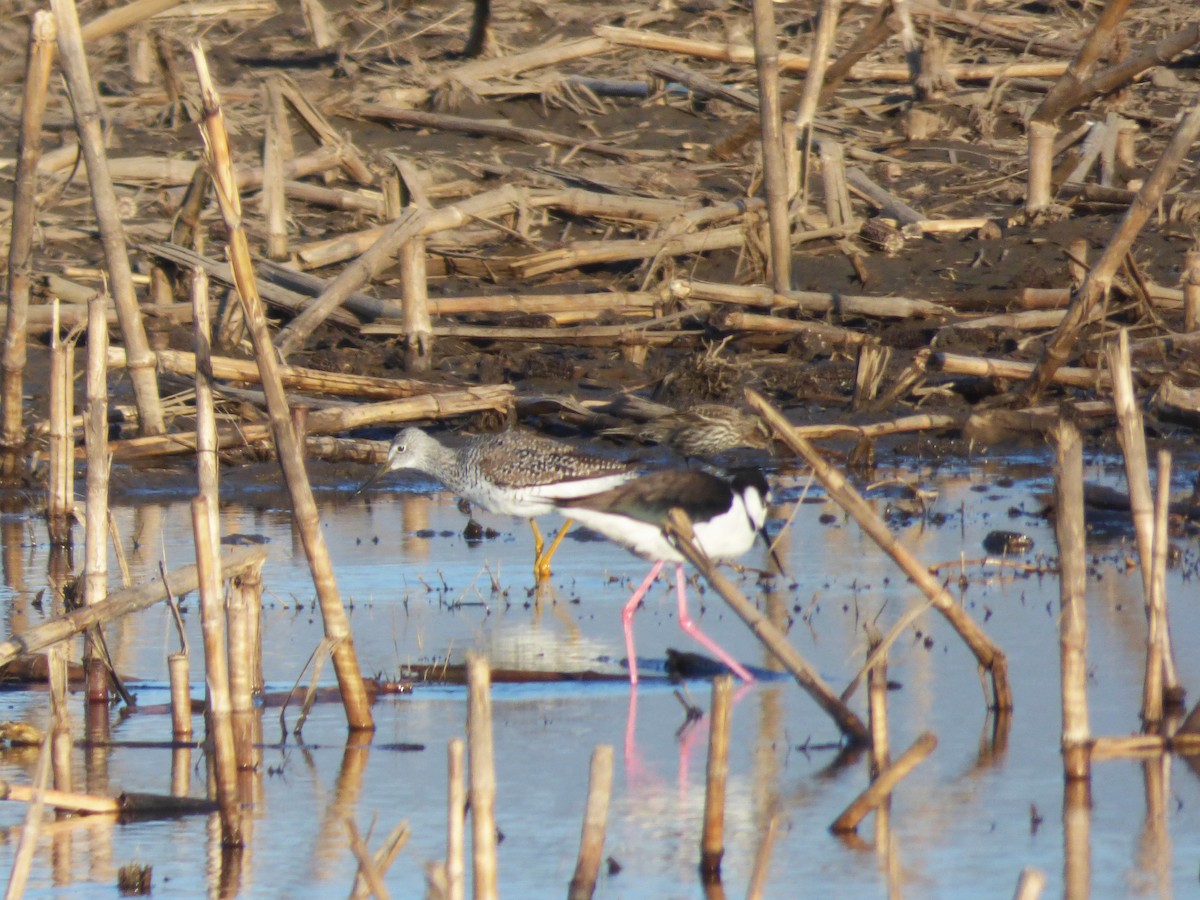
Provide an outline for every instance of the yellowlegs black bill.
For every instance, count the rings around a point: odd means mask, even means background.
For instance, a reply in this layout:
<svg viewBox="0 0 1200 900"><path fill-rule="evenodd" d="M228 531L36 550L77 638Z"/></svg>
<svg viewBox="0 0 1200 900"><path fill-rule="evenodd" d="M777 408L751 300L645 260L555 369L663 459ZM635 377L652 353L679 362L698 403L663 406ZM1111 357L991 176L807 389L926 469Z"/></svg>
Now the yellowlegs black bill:
<svg viewBox="0 0 1200 900"><path fill-rule="evenodd" d="M639 604L667 562L675 562L679 624L686 633L710 651L744 681L755 680L743 666L700 630L688 614L683 557L667 538L663 528L671 508L682 508L691 520L697 543L713 561L729 561L748 551L758 535L769 545L764 530L770 486L758 469L740 470L728 481L703 471L675 470L648 474L595 494L555 502L562 513L596 531L655 565L627 602L622 613L631 684L638 684L637 664L632 625Z"/></svg>
<svg viewBox="0 0 1200 900"><path fill-rule="evenodd" d="M733 449L741 448L770 449L771 443L770 436L761 420L734 407L722 404L709 403L696 405L660 416L640 424L606 429L602 434L614 436L627 436L669 447L681 456L695 458L709 458Z"/></svg>
<svg viewBox="0 0 1200 900"><path fill-rule="evenodd" d="M411 426L400 431L391 442L385 463L360 489L359 493L387 472L405 469L417 470L438 480L454 493L492 514L506 514L529 518L535 539L535 575L540 581L550 575L550 561L571 523L569 517L548 549L534 518L554 511L558 502L611 489L637 475L637 467L629 462L587 454L566 443L523 430L512 430L473 437L460 447L448 447L420 429Z"/></svg>

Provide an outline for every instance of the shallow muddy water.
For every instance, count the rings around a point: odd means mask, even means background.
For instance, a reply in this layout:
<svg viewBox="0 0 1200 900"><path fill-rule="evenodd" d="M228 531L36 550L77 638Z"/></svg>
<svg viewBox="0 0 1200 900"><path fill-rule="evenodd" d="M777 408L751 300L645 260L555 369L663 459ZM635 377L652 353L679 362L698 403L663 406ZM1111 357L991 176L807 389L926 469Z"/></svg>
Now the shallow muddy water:
<svg viewBox="0 0 1200 900"><path fill-rule="evenodd" d="M946 624L929 611L893 646L889 719L894 757L926 730L937 735L938 749L897 788L886 838L868 816L855 842L833 837L827 827L868 781L866 758L835 766L837 729L789 678L767 678L735 692L723 877L728 896L743 896L769 822L778 816L766 897L1010 897L1022 867L1036 866L1047 874L1047 897L1064 893L1056 577L981 567L983 537L995 529L1025 531L1035 542L1025 562L1056 555L1051 523L1034 514L1051 485L1046 458L933 468L917 465L876 473L937 492L924 517L895 511L908 494L893 483L869 493L907 545L923 562L961 563L943 571L973 615L1007 654L1016 707L1008 727L995 730L969 653ZM378 730L371 745L348 748L341 706L318 703L302 735L265 751L248 847L238 865L221 866L214 821L204 816L120 825L87 819L48 823L35 859L29 896L116 896L116 867L130 862L151 863L156 895L344 896L356 872L343 821L351 816L372 846L404 819L413 835L386 877L393 898L423 896L425 863L444 856L447 741L465 734L465 691L454 687L418 687L412 695L383 698L374 706ZM624 673L620 608L648 566L610 545L575 532L562 544L548 590L532 592L532 538L524 521L479 516L500 535L472 547L461 536L465 520L452 498L421 479L395 477L364 498L331 489L320 493L323 523L365 673L393 675L405 664L483 651L496 667ZM647 675L632 704L627 682L494 685L499 879L502 897L562 897L573 872L591 751L600 743L616 747L616 766L605 851L621 868L601 874L597 897L693 898L706 896L697 874L708 720L688 726L672 686L649 671L668 649L697 650L675 624L674 592L664 578L653 588L635 625ZM803 478L779 474L770 531L795 515L779 547L788 575L773 581L738 575L742 590L789 629L792 643L839 692L863 663L866 622L884 629L921 597L884 556L813 487L802 505ZM1178 757L1168 762L1162 800L1148 813L1146 762L1101 762L1095 766L1088 860L1092 896L1181 895L1195 889L1200 850L1200 780ZM1117 735L1137 730L1145 623L1130 538L1110 531L1089 543L1090 713L1094 734ZM264 573L264 667L269 688L289 688L322 636L312 585L287 514L240 490L222 505L223 534L263 535L271 552ZM115 513L136 580L152 577L162 554L171 569L193 560L188 501L147 496ZM10 513L1 520L7 629L15 633L45 618L33 603L46 582L46 526L38 519ZM166 702L166 656L177 644L167 613L160 606L116 624L107 634L110 651L143 705ZM171 750L119 748L75 753L75 787L98 793L172 790ZM1200 659L1185 650L1200 621L1191 574L1198 552L1193 538L1177 538L1183 560L1168 576L1183 685L1200 685ZM693 616L742 662L769 670L775 666L745 627L711 591L700 604L693 588ZM169 740L169 716L140 713L113 723L114 741ZM4 692L2 718L44 725L49 711L44 690ZM31 783L37 750L0 750L0 779ZM0 866L10 866L25 808L0 806ZM1112 460L1090 460L1087 479L1123 487L1120 467ZM197 751L174 764L190 772L190 794L204 795L204 763ZM194 596L185 613L192 648L202 644ZM280 740L279 711L264 713L266 741ZM688 682L691 700L708 710L708 684ZM200 655L193 653L193 696L203 693ZM743 562L765 567L765 553L758 547ZM864 716L861 693L851 703Z"/></svg>

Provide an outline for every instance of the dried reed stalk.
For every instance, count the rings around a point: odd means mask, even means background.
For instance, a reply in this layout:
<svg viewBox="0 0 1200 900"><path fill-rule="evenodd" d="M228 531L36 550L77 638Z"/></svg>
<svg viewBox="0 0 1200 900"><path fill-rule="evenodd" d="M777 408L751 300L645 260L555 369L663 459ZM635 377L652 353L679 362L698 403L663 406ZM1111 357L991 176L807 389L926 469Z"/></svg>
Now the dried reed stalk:
<svg viewBox="0 0 1200 900"><path fill-rule="evenodd" d="M463 900L465 868L464 863L464 831L467 797L464 757L465 744L460 738L450 739L448 746L447 844L447 857L445 866L446 884L445 900Z"/></svg>
<svg viewBox="0 0 1200 900"><path fill-rule="evenodd" d="M836 141L827 139L818 142L818 150L821 161L821 168L827 218L834 227L853 228L856 220L851 203L846 178L844 152L841 144Z"/></svg>
<svg viewBox="0 0 1200 900"><path fill-rule="evenodd" d="M262 152L263 182L260 198L262 213L266 223L266 255L273 260L287 260L289 251L287 228L287 196L283 174L285 163L285 148L290 142L284 136L288 126L278 79L268 79L263 88L266 110L264 136Z"/></svg>
<svg viewBox="0 0 1200 900"><path fill-rule="evenodd" d="M1007 676L1007 661L1004 654L931 573L899 543L886 524L837 469L826 462L809 442L798 434L779 411L757 392L748 388L745 393L749 404L764 419L778 438L806 460L829 494L888 555L898 564L968 645L981 667L991 675L992 695L989 706L997 710L1012 709L1012 695Z"/></svg>
<svg viewBox="0 0 1200 900"><path fill-rule="evenodd" d="M289 417L288 402L278 375L279 364L257 291L235 183L224 124L217 94L210 78L203 51L198 44L192 47L203 100L206 153L212 165L215 189L229 233L229 254L237 281L239 297L263 380L274 442L316 588L327 638L335 643L332 654L349 726L355 730L372 730L373 720L345 609L341 601L315 503Z"/></svg>
<svg viewBox="0 0 1200 900"><path fill-rule="evenodd" d="M890 3L880 3L875 14L838 60L826 70L817 103L818 108L829 102L840 85L846 78L852 67L876 47L892 35L892 30L886 23L891 14ZM751 121L714 145L711 154L713 158L722 160L730 158L753 138L758 128L757 122ZM800 102L801 94L791 92L784 98L782 105L786 107Z"/></svg>
<svg viewBox="0 0 1200 900"><path fill-rule="evenodd" d="M395 859L411 837L411 833L406 820L397 825L381 844L372 857L373 868L383 876L391 866ZM360 873L356 878L354 887L350 893L351 900L363 900L370 895L366 884Z"/></svg>
<svg viewBox="0 0 1200 900"><path fill-rule="evenodd" d="M849 187L857 194L861 196L878 208L883 216L896 220L901 227L910 226L931 221L925 214L903 202L900 198L874 181L860 168L852 167L846 170L846 180Z"/></svg>
<svg viewBox="0 0 1200 900"><path fill-rule="evenodd" d="M663 199L607 195L580 189L554 190L516 188L512 184L500 189L479 194L447 207L440 207L423 219L419 230L397 232L399 222L308 244L296 250L300 261L308 268L327 266L359 255L376 254L365 259L366 268L355 274L356 280L346 288L347 299L363 283L393 261L393 256L413 234L430 235L462 226L472 219L486 220L532 209L554 208L571 215L611 218L620 222L655 223L690 214L703 220L716 214L722 220L760 211L761 201L751 197L740 204L723 204L696 210L693 204ZM484 270L490 276L495 273L496 260L492 260ZM386 254L375 245L385 239ZM720 215L727 210L736 210L736 216ZM641 259L647 254L637 253L628 258ZM330 307L335 310L346 298L342 298ZM516 205L512 201L514 195L521 199Z"/></svg>
<svg viewBox="0 0 1200 900"><path fill-rule="evenodd" d="M253 612L249 604L246 590L230 589L226 606L228 642L229 686L231 709L231 722L237 767L241 771L254 771L260 766L261 752L255 747L254 732L255 720L258 715L253 700L255 661L259 656L253 643L255 631L251 623Z"/></svg>
<svg viewBox="0 0 1200 900"><path fill-rule="evenodd" d="M99 603L108 595L107 535L109 482L108 423L107 406L108 400L106 360L108 343L108 333L105 319L106 297L97 293L89 303L89 318L87 339L85 438L87 459L86 482L84 602L89 605ZM100 651L98 634L93 631L86 645L86 692L89 702L108 703L109 662Z"/></svg>
<svg viewBox="0 0 1200 900"><path fill-rule="evenodd" d="M387 226L372 246L343 270L309 306L276 336L276 345L285 357L300 347L312 332L342 304L352 293L390 264L396 251L412 237L459 226L476 216L492 217L517 210L526 198L524 192L510 185L496 191L474 197L453 206L440 208L427 215L404 216Z"/></svg>
<svg viewBox="0 0 1200 900"><path fill-rule="evenodd" d="M792 291L778 292L766 286L725 284L702 281L694 278L676 278L670 284L671 295L679 300L729 303L779 310L793 308L813 313L901 319L930 317L950 312L949 308L933 302L902 297L875 297L806 291ZM831 230L828 236L833 237L845 233L838 230Z"/></svg>
<svg viewBox="0 0 1200 900"><path fill-rule="evenodd" d="M1174 693L1181 687L1166 621L1156 620L1153 609L1154 580L1152 573L1156 547L1154 534L1156 517L1154 500L1151 490L1143 416L1138 406L1133 383L1132 365L1127 331L1123 329L1117 334L1117 340L1108 344L1106 354L1113 385L1113 404L1119 426L1117 434L1124 458L1131 513L1140 557L1145 612L1149 630L1154 633L1156 624L1165 630L1161 645L1154 636L1154 644L1164 652L1158 660L1163 670L1153 678L1147 672L1147 690L1151 681ZM1161 691L1158 700L1144 699L1143 712L1157 710L1151 721L1161 721L1162 701Z"/></svg>
<svg viewBox="0 0 1200 900"><path fill-rule="evenodd" d="M179 0L133 0L133 2L111 9L91 20L82 28L82 38L85 43L92 43L104 37L122 32L159 14L179 5Z"/></svg>
<svg viewBox="0 0 1200 900"><path fill-rule="evenodd" d="M495 798L496 783L493 750L492 709L490 690L490 670L486 659L475 654L467 654L468 698L467 722L469 763L469 798L472 822L472 840L474 900L498 900L496 857Z"/></svg>
<svg viewBox="0 0 1200 900"><path fill-rule="evenodd" d="M1184 286L1184 330L1188 332L1196 332L1200 327L1200 245L1185 252L1183 280Z"/></svg>
<svg viewBox="0 0 1200 900"><path fill-rule="evenodd" d="M329 395L348 396L364 400L389 400L452 391L449 386L409 379L399 379L358 375L291 366L280 366L279 375L285 387L299 391ZM254 361L219 356L208 359L213 378L255 384L261 383L261 375ZM154 353L159 370L183 376L196 375L197 354L175 350L159 350ZM124 368L126 357L122 348L114 347L109 349L108 364L110 369Z"/></svg>
<svg viewBox="0 0 1200 900"><path fill-rule="evenodd" d="M405 370L411 372L427 372L433 367L433 335L427 286L426 245L424 236L418 234L401 246L398 259L401 272L401 292L405 330ZM418 211L429 211L432 207L421 186L421 179L414 166L404 160L394 159L396 167L405 189L403 193L409 198L409 206Z"/></svg>
<svg viewBox="0 0 1200 900"><path fill-rule="evenodd" d="M834 834L845 834L855 831L863 818L889 798L896 785L933 752L937 745L936 736L926 731L890 766L883 770L871 783L831 824L830 829Z"/></svg>
<svg viewBox="0 0 1200 900"><path fill-rule="evenodd" d="M782 113L779 91L779 54L772 0L752 0L755 59L760 104L759 116L764 188L767 202L771 280L775 290L781 292L791 288L791 246L788 207L789 192L786 175L782 129Z"/></svg>
<svg viewBox="0 0 1200 900"><path fill-rule="evenodd" d="M702 881L709 884L720 882L721 863L724 853L724 824L726 791L729 768L728 760L731 716L732 676L722 675L712 681L710 723L703 822L700 851L700 872Z"/></svg>
<svg viewBox="0 0 1200 900"><path fill-rule="evenodd" d="M390 900L390 894L383 882L382 877L372 857L353 820L347 816L345 823L351 849L358 862L358 869L356 877L356 883L360 878L372 896L379 900Z"/></svg>
<svg viewBox="0 0 1200 900"><path fill-rule="evenodd" d="M673 509L666 522L667 533L675 539L675 544L681 553L690 561L798 683L835 722L844 736L852 743L865 743L868 738L868 730L861 720L833 692L813 667L809 665L791 645L780 629L741 594L736 587L693 542L691 525L682 509Z"/></svg>
<svg viewBox="0 0 1200 900"><path fill-rule="evenodd" d="M1162 449L1158 454L1157 493L1153 521L1153 552L1151 557L1149 591L1147 598L1147 647L1142 710L1143 731L1155 734L1163 732L1164 691L1167 668L1166 661L1172 657L1169 651L1169 633L1166 604L1166 574L1169 539L1168 518L1170 503L1171 453Z"/></svg>
<svg viewBox="0 0 1200 900"><path fill-rule="evenodd" d="M190 692L190 661L187 652L179 652L168 655L168 666L171 702L172 728L172 736L177 741L189 741L192 736L192 706Z"/></svg>
<svg viewBox="0 0 1200 900"><path fill-rule="evenodd" d="M802 210L806 207L808 194L807 179L810 168L809 162L813 140L813 125L820 98L839 17L841 0L823 0L813 42L813 51L805 78L794 122L799 143L802 150L800 180L798 191ZM831 220L841 225L843 220Z"/></svg>
<svg viewBox="0 0 1200 900"><path fill-rule="evenodd" d="M0 367L0 473L10 477L18 471L20 450L25 440L23 394L24 370L27 359L26 334L32 275L32 243L36 214L37 167L41 154L42 129L50 71L57 37L54 19L47 11L34 11L31 23L21 115L21 128L18 136L12 219L10 224L7 289L8 304Z"/></svg>
<svg viewBox="0 0 1200 900"><path fill-rule="evenodd" d="M103 602L90 606L86 606L33 627L0 642L0 667L26 654L32 654L78 634L91 626L105 623L149 607L171 595L180 595L196 590L198 583L196 566L184 566L168 575L164 582L157 580L144 585L112 592ZM222 556L220 562L226 578L238 573L253 565L261 565L267 554L263 548L242 548Z"/></svg>
<svg viewBox="0 0 1200 900"><path fill-rule="evenodd" d="M949 373L1014 381L1028 378L1035 366L1030 363L975 357L937 351L929 355L928 365L931 370ZM1101 369L1074 367L1062 367L1055 372L1053 379L1055 383L1094 390L1111 385L1111 373Z"/></svg>
<svg viewBox="0 0 1200 900"><path fill-rule="evenodd" d="M264 687L262 640L262 629L261 625L263 584L261 565L253 565L230 578L231 597L241 597L237 602L245 606L247 635L245 641L249 648L249 689L252 696L259 696L263 693Z"/></svg>
<svg viewBox="0 0 1200 900"><path fill-rule="evenodd" d="M1090 731L1087 702L1087 658L1086 583L1087 579L1082 468L1082 443L1078 430L1064 419L1054 431L1056 449L1056 535L1058 543L1060 576L1060 614L1059 618L1062 698L1062 747L1065 778L1069 781L1090 778Z"/></svg>
<svg viewBox="0 0 1200 900"><path fill-rule="evenodd" d="M33 796L21 830L4 897L16 900L24 896L43 822L43 811L46 804L47 785L51 772L51 739L48 735L43 740L34 777Z"/></svg>
<svg viewBox="0 0 1200 900"><path fill-rule="evenodd" d="M334 407L310 411L307 422L309 432L315 434L335 433L375 424L404 422L422 419L442 419L485 410L507 411L512 401L513 387L509 385L492 385L444 394L434 394L358 406ZM116 460L131 460L193 452L196 446L195 432L178 432L170 435L113 442L109 445ZM244 425L239 427L227 427L217 430L220 449L243 447L272 438L273 432L271 425Z"/></svg>
<svg viewBox="0 0 1200 900"><path fill-rule="evenodd" d="M628 162L635 162L661 158L664 154L658 151L630 150L595 141L583 140L543 129L526 128L498 122L404 108L376 103L350 103L345 114L362 118L379 120L398 125L449 131L512 140L535 145L548 144L586 151Z"/></svg>
<svg viewBox="0 0 1200 900"><path fill-rule="evenodd" d="M74 439L69 423L73 415L73 342L69 343L61 338L56 314L51 335L49 370L49 439L48 530L52 544L63 547L71 545L74 516Z"/></svg>
<svg viewBox="0 0 1200 900"><path fill-rule="evenodd" d="M81 793L52 790L45 790L43 798L45 805L60 810L82 814L115 814L121 812L121 805L119 799ZM21 802L34 802L38 792L36 788L24 785L18 785L0 781L0 799Z"/></svg>
<svg viewBox="0 0 1200 900"><path fill-rule="evenodd" d="M752 335L773 335L788 341L797 334L802 334L833 347L864 347L874 344L874 340L870 335L850 329L810 321L786 319L770 315L749 313L723 308L715 311L709 318L710 325L723 331L736 332L748 337Z"/></svg>
<svg viewBox="0 0 1200 900"><path fill-rule="evenodd" d="M190 795L191 763L192 748L189 744L173 748L171 756L171 796L186 797Z"/></svg>
<svg viewBox="0 0 1200 900"><path fill-rule="evenodd" d="M1025 405L1035 402L1058 368L1066 363L1074 346L1079 330L1092 313L1093 309L1108 292L1116 271L1123 264L1133 242L1157 206L1159 201L1200 132L1200 101L1187 111L1167 146L1100 257L1090 271L1082 287L1073 294L1071 303L1060 325L1043 349L1038 365L1019 393L1019 398ZM1112 5L1119 5L1129 0L1111 0Z"/></svg>
<svg viewBox="0 0 1200 900"><path fill-rule="evenodd" d="M564 294L523 294L507 293L439 298L428 301L430 314L438 317L476 314L516 313L553 315L557 317L578 314L582 316L594 317L602 313L650 314L664 299L655 291L601 291L592 293Z"/></svg>
<svg viewBox="0 0 1200 900"><path fill-rule="evenodd" d="M214 536L217 512L205 496L199 495L192 502L193 531L195 539L205 661L205 674L207 689L207 736L214 758L213 769L221 821L222 845L232 847L242 846L243 842L240 804L237 783L237 762L231 718L228 656L223 598L223 577Z"/></svg>
<svg viewBox="0 0 1200 900"><path fill-rule="evenodd" d="M597 745L593 751L590 764L586 803L576 867L568 889L568 900L589 900L593 896L602 859L613 774L613 745Z"/></svg>
<svg viewBox="0 0 1200 900"><path fill-rule="evenodd" d="M192 359L192 371L195 387L196 455L198 490L213 503L219 503L219 469L217 428L214 405L214 377L211 352L211 326L209 318L209 291L208 276L203 270L193 269L189 277L193 314L193 338L196 351Z"/></svg>
<svg viewBox="0 0 1200 900"><path fill-rule="evenodd" d="M875 663L870 666L867 676L868 717L871 739L871 778L877 778L891 763L887 714L887 662L886 653L881 653ZM869 654L874 654L881 643L880 636L872 630L869 639Z"/></svg>
<svg viewBox="0 0 1200 900"><path fill-rule="evenodd" d="M278 81L281 94L298 117L300 123L315 141L336 153L338 164L350 179L361 185L374 185L378 179L359 151L345 135L333 126L298 85L285 75L280 75Z"/></svg>
<svg viewBox="0 0 1200 900"><path fill-rule="evenodd" d="M1039 900L1045 887L1046 879L1045 873L1041 870L1033 867L1026 867L1021 870L1013 900Z"/></svg>
<svg viewBox="0 0 1200 900"><path fill-rule="evenodd" d="M694 40L627 28L601 25L593 29L594 33L619 46L641 48L729 63L753 64L755 51L749 45ZM945 68L947 75L957 81L987 81L1026 78L1058 77L1067 69L1067 63L1056 61L1015 63L1007 62L976 64L948 64ZM854 65L845 76L851 80L909 82L913 76L908 65ZM810 63L808 56L785 52L779 55L780 70L787 73L806 72Z"/></svg>
<svg viewBox="0 0 1200 900"><path fill-rule="evenodd" d="M143 435L159 435L166 429L158 393L157 378L138 304L124 231L105 151L101 113L95 87L90 76L74 0L50 0L58 27L58 40L62 69L69 87L81 147L86 164L93 204L105 257L110 290L115 301L123 339L128 354L130 379L139 413L139 429Z"/></svg>
<svg viewBox="0 0 1200 900"><path fill-rule="evenodd" d="M746 896L748 900L763 900L767 883L769 866L773 848L780 826L780 814L775 814L771 818L757 848L750 880L748 884Z"/></svg>

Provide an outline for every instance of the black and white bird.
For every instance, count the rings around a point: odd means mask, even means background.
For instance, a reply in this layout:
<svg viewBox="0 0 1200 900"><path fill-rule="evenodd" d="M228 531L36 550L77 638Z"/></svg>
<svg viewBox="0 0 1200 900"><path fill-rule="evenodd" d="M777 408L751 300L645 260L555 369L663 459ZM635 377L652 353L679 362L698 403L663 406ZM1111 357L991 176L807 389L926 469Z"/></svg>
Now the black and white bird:
<svg viewBox="0 0 1200 900"><path fill-rule="evenodd" d="M529 518L535 539L535 575L540 581L550 575L550 560L572 522L568 520L548 549L534 518L554 511L558 503L610 489L636 476L638 470L634 463L584 453L568 444L518 429L472 437L461 447L448 447L417 427L407 427L394 436L382 467L355 492L359 493L387 472L405 469L417 470L438 480L457 495L488 512Z"/></svg>
<svg viewBox="0 0 1200 900"><path fill-rule="evenodd" d="M671 509L679 508L686 512L693 526L696 543L713 561L728 561L745 554L759 536L769 545L764 529L770 488L762 472L756 469L740 470L728 481L703 471L675 470L647 474L604 491L555 502L561 512L654 564L648 575L626 603L622 613L631 684L638 684L637 665L632 623L639 604L667 562L675 562L679 624L686 633L710 651L744 681L755 680L748 670L700 630L688 614L683 556L666 535L664 527Z"/></svg>

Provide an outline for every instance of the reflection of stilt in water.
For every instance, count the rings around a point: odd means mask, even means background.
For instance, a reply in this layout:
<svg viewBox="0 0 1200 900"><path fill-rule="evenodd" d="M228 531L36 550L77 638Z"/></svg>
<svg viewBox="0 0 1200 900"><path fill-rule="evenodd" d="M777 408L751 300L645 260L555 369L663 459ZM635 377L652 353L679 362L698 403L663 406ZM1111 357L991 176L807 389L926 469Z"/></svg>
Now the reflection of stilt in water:
<svg viewBox="0 0 1200 900"><path fill-rule="evenodd" d="M688 716L685 707L685 721L676 733L678 740L677 777L676 783L681 801L687 800L692 792L689 781L691 757L709 732L706 717L695 718ZM637 727L638 691L637 686L631 686L624 742L624 759L627 779L632 785L648 773L637 747L636 733ZM735 707L749 693L754 689L754 683L740 683L732 695L731 708Z"/></svg>

